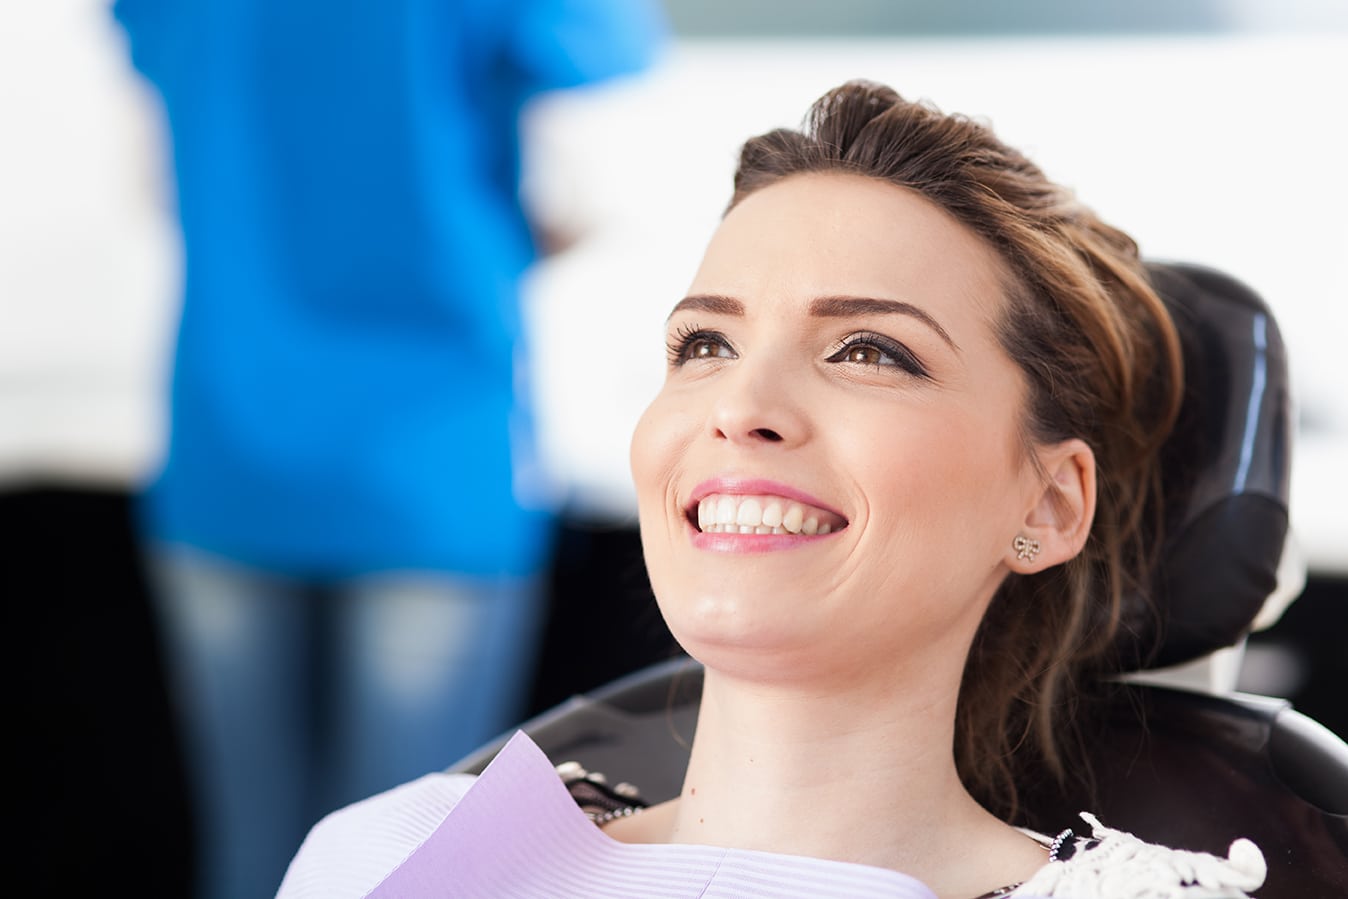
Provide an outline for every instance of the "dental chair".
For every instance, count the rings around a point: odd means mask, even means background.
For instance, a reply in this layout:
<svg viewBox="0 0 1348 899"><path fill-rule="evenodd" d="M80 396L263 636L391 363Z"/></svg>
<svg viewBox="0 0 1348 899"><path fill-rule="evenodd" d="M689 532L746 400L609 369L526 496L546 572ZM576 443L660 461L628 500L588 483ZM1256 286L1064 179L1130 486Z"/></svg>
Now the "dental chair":
<svg viewBox="0 0 1348 899"><path fill-rule="evenodd" d="M1218 272L1190 265L1151 265L1152 280L1172 312L1183 341L1187 389L1179 425L1164 449L1164 481L1168 512L1163 546L1153 585L1153 614L1126 617L1117 648L1132 668L1104 709L1090 744L1097 779L1095 799L1040 787L1026 792L1022 823L1044 833L1082 827L1076 812L1093 811L1107 824L1149 841L1224 855L1233 839L1246 836L1260 845L1270 869L1259 899L1329 899L1348 896L1348 744L1280 699L1235 692L1212 676L1201 690L1192 689L1193 675L1169 677L1170 672L1192 672L1237 654L1269 597L1299 589L1297 566L1282 559L1286 542L1290 423L1285 353L1275 322L1264 303L1246 287ZM521 726L557 764L571 759L615 782L630 782L652 803L679 793L696 720L703 673L695 661L681 657L643 670L567 702ZM451 768L478 774L506 741L504 736Z"/></svg>

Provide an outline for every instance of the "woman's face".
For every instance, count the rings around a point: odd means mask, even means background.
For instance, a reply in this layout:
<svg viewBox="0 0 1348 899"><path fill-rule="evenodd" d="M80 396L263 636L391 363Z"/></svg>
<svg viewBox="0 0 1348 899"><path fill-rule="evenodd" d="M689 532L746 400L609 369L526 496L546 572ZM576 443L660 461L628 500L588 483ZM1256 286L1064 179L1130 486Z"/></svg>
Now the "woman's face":
<svg viewBox="0 0 1348 899"><path fill-rule="evenodd" d="M647 566L663 614L685 649L712 667L763 666L803 676L849 676L953 654L959 664L990 596L1005 573L1013 539L1041 488L1018 435L1023 393L1021 372L1000 347L992 328L1003 307L1000 261L975 235L917 194L879 181L843 174L796 175L749 196L728 214L715 234L689 292L668 319L669 365L665 385L637 425L631 452Z"/></svg>

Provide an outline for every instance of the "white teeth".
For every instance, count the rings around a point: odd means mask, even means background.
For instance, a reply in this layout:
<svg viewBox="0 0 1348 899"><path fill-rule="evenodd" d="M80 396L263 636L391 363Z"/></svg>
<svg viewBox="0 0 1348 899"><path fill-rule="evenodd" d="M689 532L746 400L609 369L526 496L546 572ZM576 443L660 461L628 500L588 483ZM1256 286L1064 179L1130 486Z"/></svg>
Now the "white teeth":
<svg viewBox="0 0 1348 899"><path fill-rule="evenodd" d="M755 534L769 534L784 535L791 533L780 527L754 526L744 526L733 524L724 525L717 523L711 523L703 529L705 533Z"/></svg>
<svg viewBox="0 0 1348 899"><path fill-rule="evenodd" d="M771 497L738 497L734 495L713 495L700 500L697 510L697 522L700 530L709 533L754 534L828 534L836 528L826 517L821 520L824 514L798 503Z"/></svg>
<svg viewBox="0 0 1348 899"><path fill-rule="evenodd" d="M739 507L736 522L742 526L756 527L762 523L762 506L756 499L749 498L742 501Z"/></svg>

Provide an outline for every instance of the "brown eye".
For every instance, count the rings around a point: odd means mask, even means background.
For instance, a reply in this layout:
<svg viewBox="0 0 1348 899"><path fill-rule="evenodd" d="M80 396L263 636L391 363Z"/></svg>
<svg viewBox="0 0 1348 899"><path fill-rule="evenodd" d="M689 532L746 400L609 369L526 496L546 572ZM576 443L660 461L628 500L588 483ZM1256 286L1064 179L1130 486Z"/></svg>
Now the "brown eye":
<svg viewBox="0 0 1348 899"><path fill-rule="evenodd" d="M720 356L725 355L723 346L712 341L703 339L694 342L689 348L689 357L695 359L701 359L714 358Z"/></svg>
<svg viewBox="0 0 1348 899"><path fill-rule="evenodd" d="M683 328L667 346L670 366L675 369L691 361L726 359L735 359L736 355L727 338L718 332Z"/></svg>
<svg viewBox="0 0 1348 899"><path fill-rule="evenodd" d="M841 346L828 358L828 362L853 364L871 368L898 371L922 378L929 377L926 369L904 344L871 331L852 335L841 342Z"/></svg>

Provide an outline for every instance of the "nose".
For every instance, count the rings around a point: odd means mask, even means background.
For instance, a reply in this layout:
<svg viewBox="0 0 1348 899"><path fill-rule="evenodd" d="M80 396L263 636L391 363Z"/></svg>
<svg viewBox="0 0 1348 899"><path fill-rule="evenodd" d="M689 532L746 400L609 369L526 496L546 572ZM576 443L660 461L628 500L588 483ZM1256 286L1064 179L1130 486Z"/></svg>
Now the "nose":
<svg viewBox="0 0 1348 899"><path fill-rule="evenodd" d="M789 446L803 441L809 434L809 421L801 402L790 386L791 380L783 371L742 359L720 381L709 418L709 431L714 438L745 446L761 446L771 444Z"/></svg>

